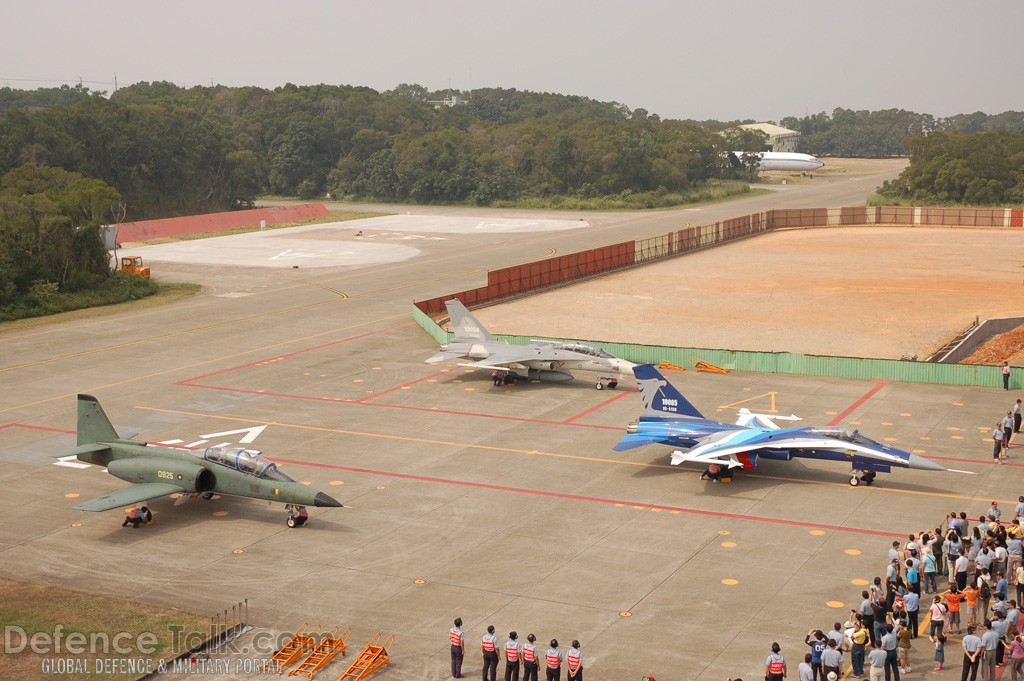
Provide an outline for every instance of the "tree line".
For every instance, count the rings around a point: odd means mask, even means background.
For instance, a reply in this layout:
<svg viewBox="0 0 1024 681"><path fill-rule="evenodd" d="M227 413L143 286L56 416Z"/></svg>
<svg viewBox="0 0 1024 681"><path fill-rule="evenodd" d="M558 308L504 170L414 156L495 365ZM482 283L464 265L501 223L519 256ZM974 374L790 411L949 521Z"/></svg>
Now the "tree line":
<svg viewBox="0 0 1024 681"><path fill-rule="evenodd" d="M884 199L919 205L952 204L999 206L1024 204L1024 131L1000 131L968 134L957 132L941 132L917 135L906 138L905 142L910 152L910 163L896 180L884 182L878 193Z"/></svg>
<svg viewBox="0 0 1024 681"><path fill-rule="evenodd" d="M750 168L734 166L723 151L760 149L763 138L730 125L709 126L690 121L663 120L647 111L581 97L503 89L478 89L459 106L443 105L444 94L405 84L385 92L354 86L212 87L181 88L165 82L128 85L108 97L81 87L20 94L5 88L0 95L0 174L26 164L53 166L102 180L119 191L129 220L245 207L264 193L312 198L326 195L391 201L492 203L497 201L560 195L588 197L691 190L713 180L750 177Z"/></svg>
<svg viewBox="0 0 1024 681"><path fill-rule="evenodd" d="M803 152L824 156L864 158L904 157L911 150L904 140L911 136L941 132L958 132L968 134L1005 131L1024 131L1024 112L1009 111L994 116L979 112L940 118L899 109L875 111L859 111L837 108L830 115L824 112L799 118L791 117L782 118L780 124L784 127L800 132L800 148Z"/></svg>

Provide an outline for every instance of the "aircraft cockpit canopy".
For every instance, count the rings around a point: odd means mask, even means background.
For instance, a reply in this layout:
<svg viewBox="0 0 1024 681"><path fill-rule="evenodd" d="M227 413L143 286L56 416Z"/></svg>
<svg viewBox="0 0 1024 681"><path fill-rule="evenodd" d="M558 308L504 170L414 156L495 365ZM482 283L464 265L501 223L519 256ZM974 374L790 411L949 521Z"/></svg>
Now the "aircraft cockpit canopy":
<svg viewBox="0 0 1024 681"><path fill-rule="evenodd" d="M570 351L591 356L602 358L614 358L611 354L598 347L588 345L580 343L560 343L553 345L554 349Z"/></svg>
<svg viewBox="0 0 1024 681"><path fill-rule="evenodd" d="M852 443L870 447L876 447L885 446L863 435L856 429L852 430L841 428L836 429L818 428L813 431L819 435L833 438Z"/></svg>
<svg viewBox="0 0 1024 681"><path fill-rule="evenodd" d="M276 464L263 457L259 451L241 448L209 447L204 452L204 459L220 465L228 467L258 478L286 481L292 481L290 477L278 470Z"/></svg>

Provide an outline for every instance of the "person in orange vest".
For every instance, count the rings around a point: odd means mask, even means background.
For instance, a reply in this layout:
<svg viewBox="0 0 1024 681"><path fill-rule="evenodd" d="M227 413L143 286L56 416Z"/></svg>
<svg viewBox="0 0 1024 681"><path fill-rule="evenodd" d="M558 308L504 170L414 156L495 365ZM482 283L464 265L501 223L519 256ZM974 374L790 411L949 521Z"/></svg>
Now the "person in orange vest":
<svg viewBox="0 0 1024 681"><path fill-rule="evenodd" d="M781 647L777 642L773 642L771 649L771 653L766 659L764 677L766 681L783 681L787 674L787 667L785 659L781 652Z"/></svg>
<svg viewBox="0 0 1024 681"><path fill-rule="evenodd" d="M482 638L481 642L483 654L483 666L482 675L483 681L496 681L496 675L498 663L500 656L498 645L498 641L494 633L495 629L493 625L487 627L487 632Z"/></svg>
<svg viewBox="0 0 1024 681"><path fill-rule="evenodd" d="M450 630L449 634L451 649L451 667L452 677L457 679L462 678L462 674L461 670L464 657L464 633L461 629L462 623L461 617L454 620L454 625Z"/></svg>
<svg viewBox="0 0 1024 681"><path fill-rule="evenodd" d="M558 649L559 645L557 639L552 639L549 648L546 653L546 666L547 664L546 677L547 681L560 681L561 664L563 659L563 655Z"/></svg>
<svg viewBox="0 0 1024 681"><path fill-rule="evenodd" d="M509 634L509 639L505 645L505 654L506 664L504 677L505 681L519 681L519 675L520 661L522 657L523 647L517 640L517 632L512 630Z"/></svg>
<svg viewBox="0 0 1024 681"><path fill-rule="evenodd" d="M524 681L538 681L538 668L537 649L535 644L536 638L534 634L530 633L527 638L527 643L522 645L522 652L524 676Z"/></svg>
<svg viewBox="0 0 1024 681"><path fill-rule="evenodd" d="M567 671L567 681L583 681L583 655L580 649L580 644L578 640L573 640L570 648L566 655Z"/></svg>

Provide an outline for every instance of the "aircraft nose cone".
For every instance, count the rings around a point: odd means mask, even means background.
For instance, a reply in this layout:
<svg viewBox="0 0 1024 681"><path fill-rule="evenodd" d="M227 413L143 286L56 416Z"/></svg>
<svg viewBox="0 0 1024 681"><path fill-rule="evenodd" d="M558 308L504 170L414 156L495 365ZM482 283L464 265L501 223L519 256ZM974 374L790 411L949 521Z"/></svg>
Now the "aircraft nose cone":
<svg viewBox="0 0 1024 681"><path fill-rule="evenodd" d="M943 471L947 470L945 467L929 459L911 453L908 462L908 467L912 469L917 469L939 471Z"/></svg>
<svg viewBox="0 0 1024 681"><path fill-rule="evenodd" d="M319 507L343 507L343 504L342 504L333 498L319 491L314 498L314 506Z"/></svg>

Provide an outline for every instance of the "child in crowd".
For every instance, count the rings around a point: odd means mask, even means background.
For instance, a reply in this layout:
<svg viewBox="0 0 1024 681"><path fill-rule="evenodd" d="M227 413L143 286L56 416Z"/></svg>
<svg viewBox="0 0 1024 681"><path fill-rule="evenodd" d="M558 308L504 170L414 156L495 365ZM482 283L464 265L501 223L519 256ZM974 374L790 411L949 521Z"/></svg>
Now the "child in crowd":
<svg viewBox="0 0 1024 681"><path fill-rule="evenodd" d="M935 641L935 652L934 659L937 664L938 665L932 669L935 671L940 671L943 669L944 659L944 647L946 642L946 638L943 634L939 634Z"/></svg>

